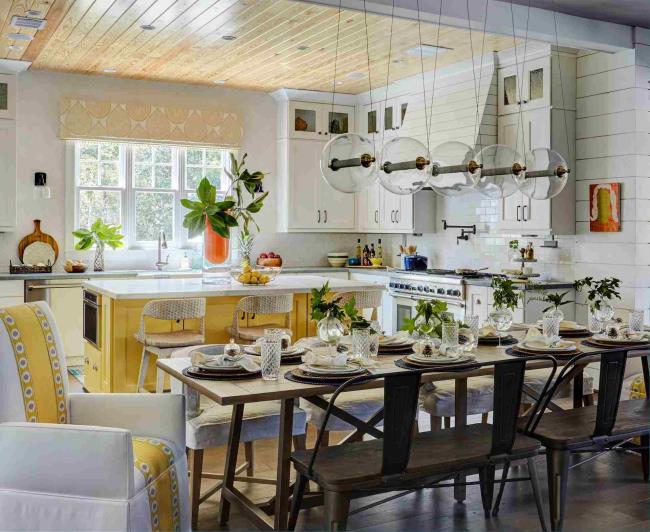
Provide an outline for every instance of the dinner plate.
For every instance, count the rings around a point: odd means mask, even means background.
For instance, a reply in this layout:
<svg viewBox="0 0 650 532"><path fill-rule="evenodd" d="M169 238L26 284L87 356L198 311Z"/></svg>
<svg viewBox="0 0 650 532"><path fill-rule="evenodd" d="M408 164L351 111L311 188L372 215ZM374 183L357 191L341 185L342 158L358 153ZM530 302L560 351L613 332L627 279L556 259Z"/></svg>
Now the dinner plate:
<svg viewBox="0 0 650 532"><path fill-rule="evenodd" d="M541 353L562 352L567 352L572 351L576 349L576 344L573 342L562 340L559 343L559 345L553 347L545 346L539 346L531 345L524 340L521 344L522 347L530 351L543 352Z"/></svg>
<svg viewBox="0 0 650 532"><path fill-rule="evenodd" d="M429 358L423 357L416 355L409 355L404 358L409 361L419 364L432 365L440 366L441 365L450 365L461 364L473 361L473 357L465 355L457 355L453 357L433 357Z"/></svg>
<svg viewBox="0 0 650 532"><path fill-rule="evenodd" d="M407 358L415 360L419 362L447 362L449 363L457 361L462 358L461 355L452 355L448 357L437 354L431 357L422 356L421 354L411 354Z"/></svg>
<svg viewBox="0 0 650 532"><path fill-rule="evenodd" d="M195 367L202 369L200 370L209 371L213 370L218 371L240 371L244 369L239 363L234 363L230 365L226 365L207 362L203 362L201 363L196 363Z"/></svg>
<svg viewBox="0 0 650 532"><path fill-rule="evenodd" d="M287 349L282 351L281 355L284 357L287 356L297 356L302 354L307 350L304 348L292 346ZM252 344L244 347L244 353L259 356L261 355L261 345Z"/></svg>
<svg viewBox="0 0 650 532"><path fill-rule="evenodd" d="M592 337L596 341L603 343L610 344L632 344L630 345L639 344L641 345L650 343L650 340L621 338L619 337L615 338L611 338L605 335L599 334Z"/></svg>
<svg viewBox="0 0 650 532"><path fill-rule="evenodd" d="M353 375L363 373L366 369L359 366L351 364L346 364L346 366L321 366L306 364L302 364L298 367L305 373L312 373L322 375Z"/></svg>

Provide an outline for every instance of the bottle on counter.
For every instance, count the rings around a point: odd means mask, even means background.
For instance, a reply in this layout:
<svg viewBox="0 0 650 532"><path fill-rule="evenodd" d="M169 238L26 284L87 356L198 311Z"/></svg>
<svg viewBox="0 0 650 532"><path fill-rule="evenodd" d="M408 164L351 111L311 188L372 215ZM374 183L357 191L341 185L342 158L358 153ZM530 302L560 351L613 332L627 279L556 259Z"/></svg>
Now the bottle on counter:
<svg viewBox="0 0 650 532"><path fill-rule="evenodd" d="M378 239L377 254L377 258L383 258L383 249L381 239Z"/></svg>
<svg viewBox="0 0 650 532"><path fill-rule="evenodd" d="M362 240L358 239L356 247L356 257L360 262L361 265L362 257L362 250L361 241Z"/></svg>
<svg viewBox="0 0 650 532"><path fill-rule="evenodd" d="M371 243L370 253L370 257L373 258L377 257L376 256L375 247L374 248L374 243Z"/></svg>
<svg viewBox="0 0 650 532"><path fill-rule="evenodd" d="M370 251L367 244L366 244L363 249L363 254L362 265L365 266L369 266L371 265L370 258Z"/></svg>

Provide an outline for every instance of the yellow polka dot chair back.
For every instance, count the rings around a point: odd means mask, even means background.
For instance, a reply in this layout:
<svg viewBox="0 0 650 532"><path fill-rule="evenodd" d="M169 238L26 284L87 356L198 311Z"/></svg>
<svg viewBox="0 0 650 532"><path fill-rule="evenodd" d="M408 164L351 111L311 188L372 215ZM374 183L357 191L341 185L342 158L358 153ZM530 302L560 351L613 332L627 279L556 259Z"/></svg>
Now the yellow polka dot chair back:
<svg viewBox="0 0 650 532"><path fill-rule="evenodd" d="M97 530L171 532L190 530L190 513L187 462L185 454L185 409L183 396L176 394L99 394L71 393L68 386L64 349L51 312L46 303L39 302L0 308L0 530Z"/></svg>

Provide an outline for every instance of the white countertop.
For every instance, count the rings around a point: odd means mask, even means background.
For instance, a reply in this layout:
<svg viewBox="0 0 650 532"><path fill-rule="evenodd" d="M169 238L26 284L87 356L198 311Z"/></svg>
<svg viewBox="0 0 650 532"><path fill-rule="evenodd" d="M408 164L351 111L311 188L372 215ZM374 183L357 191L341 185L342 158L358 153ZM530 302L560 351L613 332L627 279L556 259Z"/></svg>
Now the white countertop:
<svg viewBox="0 0 650 532"><path fill-rule="evenodd" d="M384 290L382 285L367 282L330 278L314 275L295 275L287 274L278 276L273 282L265 286L243 285L233 281L227 286L204 284L201 279L191 278L177 278L155 279L144 278L130 279L93 279L83 283L84 288L114 299L152 299L196 297L244 296L251 295L273 295L293 293L308 293L314 288L320 288L327 280L332 291L353 291Z"/></svg>

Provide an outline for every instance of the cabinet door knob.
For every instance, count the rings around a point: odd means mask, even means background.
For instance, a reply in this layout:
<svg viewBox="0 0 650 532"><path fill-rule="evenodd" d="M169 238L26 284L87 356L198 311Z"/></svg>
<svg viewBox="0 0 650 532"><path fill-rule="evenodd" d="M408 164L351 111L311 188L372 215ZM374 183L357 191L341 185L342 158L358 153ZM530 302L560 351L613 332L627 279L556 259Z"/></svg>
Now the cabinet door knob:
<svg viewBox="0 0 650 532"><path fill-rule="evenodd" d="M320 131L317 133L320 135L322 135L322 132Z"/></svg>
<svg viewBox="0 0 650 532"><path fill-rule="evenodd" d="M318 223L322 222L321 221L321 211L319 210L316 212L318 213L317 222Z"/></svg>
<svg viewBox="0 0 650 532"><path fill-rule="evenodd" d="M482 303L480 299L476 299L475 302L475 304L479 305L483 304Z"/></svg>
<svg viewBox="0 0 650 532"><path fill-rule="evenodd" d="M528 100L523 100L523 103L526 104L528 103Z"/></svg>
<svg viewBox="0 0 650 532"><path fill-rule="evenodd" d="M324 210L324 223L327 223L328 219L328 215L327 210Z"/></svg>
<svg viewBox="0 0 650 532"><path fill-rule="evenodd" d="M517 221L521 221L520 211L521 207L519 204L517 207Z"/></svg>
<svg viewBox="0 0 650 532"><path fill-rule="evenodd" d="M84 363L87 365L91 364L90 363L89 358L87 357L85 358L84 359Z"/></svg>

